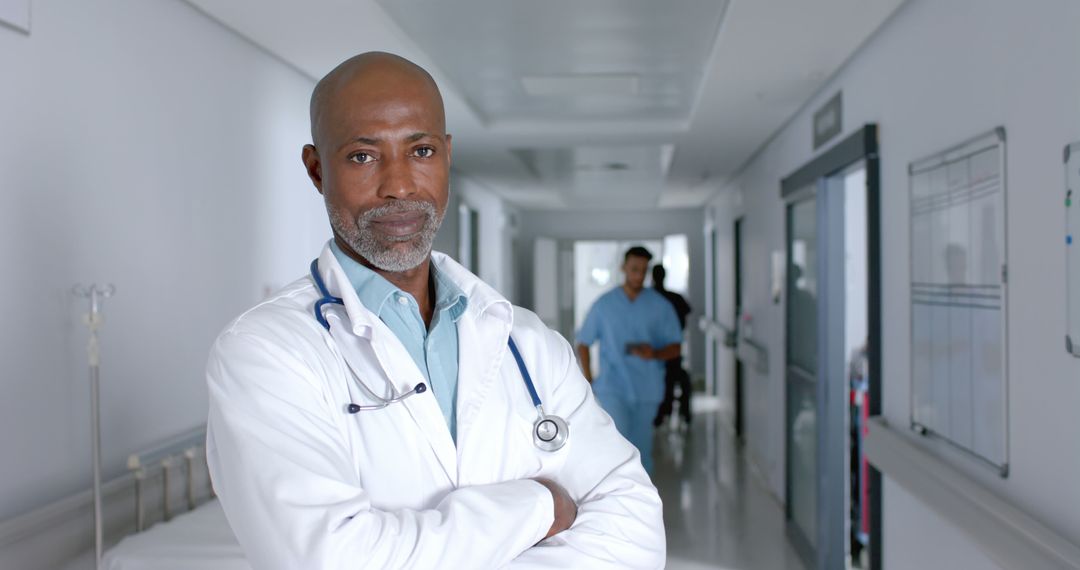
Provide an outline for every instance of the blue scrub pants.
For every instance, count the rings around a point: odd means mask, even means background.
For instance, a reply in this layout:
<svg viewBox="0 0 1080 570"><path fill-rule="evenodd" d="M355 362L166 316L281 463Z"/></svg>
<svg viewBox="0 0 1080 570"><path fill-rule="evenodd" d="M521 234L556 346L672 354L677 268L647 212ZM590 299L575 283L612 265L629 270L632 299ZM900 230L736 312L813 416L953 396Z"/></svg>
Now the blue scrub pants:
<svg viewBox="0 0 1080 570"><path fill-rule="evenodd" d="M660 402L651 402L645 403L629 401L616 395L596 393L595 395L601 406L612 418L620 434L629 441L639 450L642 464L649 475L653 475L653 460L652 456L654 429L653 422Z"/></svg>

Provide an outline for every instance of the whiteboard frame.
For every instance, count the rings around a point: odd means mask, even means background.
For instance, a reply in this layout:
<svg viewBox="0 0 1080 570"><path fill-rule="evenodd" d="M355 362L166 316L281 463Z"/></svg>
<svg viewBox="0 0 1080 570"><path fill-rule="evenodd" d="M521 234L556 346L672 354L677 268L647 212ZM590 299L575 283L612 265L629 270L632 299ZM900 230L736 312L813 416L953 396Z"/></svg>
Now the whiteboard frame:
<svg viewBox="0 0 1080 570"><path fill-rule="evenodd" d="M1065 212L1065 234L1072 242L1067 241L1065 249L1066 295L1066 351L1073 356L1080 358L1080 330L1074 338L1074 326L1080 329L1080 323L1072 323L1073 303L1080 303L1080 296L1073 292L1080 284L1071 282L1071 256L1080 256L1080 251L1072 251L1072 248L1080 248L1080 243L1076 243L1077 238L1080 237L1080 224L1076 227L1071 226L1070 214L1073 207L1067 202L1073 199L1073 190L1080 190L1080 187L1074 189L1070 187L1070 168L1077 164L1070 164L1071 158L1080 156L1080 140L1064 146L1065 194L1066 205ZM1074 217L1080 218L1080 214L1074 214ZM1076 196L1076 200L1080 200L1080 196ZM1075 207L1080 208L1080 203Z"/></svg>
<svg viewBox="0 0 1080 570"><path fill-rule="evenodd" d="M1009 241L1008 236L1008 176L1006 154L1006 131L1002 125L946 149L912 162L908 165L908 176L909 282L909 417L911 430L925 437L947 443L949 447L961 451L964 455L996 470L1001 478L1007 478L1009 473L1010 450L1009 445L1010 421L1008 410L1010 393L1008 326L1009 299L1008 260ZM914 276L913 218L910 208L914 190L914 175L916 171L921 171L951 162L962 156L968 156L996 146L998 150L1001 186L1001 210L999 222L1002 232L1001 289L1002 397L1001 402L1002 426L1001 441L1003 453L1003 462L999 463L958 442L943 434L917 422L915 418L915 376L913 363L915 342L914 303L911 298L911 282Z"/></svg>
<svg viewBox="0 0 1080 570"><path fill-rule="evenodd" d="M31 31L31 23L32 9L31 0L0 0L0 28L6 27L19 32L29 35Z"/></svg>

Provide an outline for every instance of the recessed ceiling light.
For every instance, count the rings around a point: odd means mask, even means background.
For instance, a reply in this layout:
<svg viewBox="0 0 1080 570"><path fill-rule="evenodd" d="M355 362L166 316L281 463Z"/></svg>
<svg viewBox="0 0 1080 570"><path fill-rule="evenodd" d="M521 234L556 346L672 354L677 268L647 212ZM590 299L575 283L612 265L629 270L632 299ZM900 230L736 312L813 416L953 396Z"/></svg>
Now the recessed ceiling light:
<svg viewBox="0 0 1080 570"><path fill-rule="evenodd" d="M638 83L639 77L635 74L578 74L535 76L525 76L520 79L526 93L531 96L569 96L592 95L636 95L638 91Z"/></svg>
<svg viewBox="0 0 1080 570"><path fill-rule="evenodd" d="M579 163L574 165L574 170L584 172L597 170L612 171L623 171L628 170L631 168L629 164L624 162L608 162L601 164L597 164Z"/></svg>

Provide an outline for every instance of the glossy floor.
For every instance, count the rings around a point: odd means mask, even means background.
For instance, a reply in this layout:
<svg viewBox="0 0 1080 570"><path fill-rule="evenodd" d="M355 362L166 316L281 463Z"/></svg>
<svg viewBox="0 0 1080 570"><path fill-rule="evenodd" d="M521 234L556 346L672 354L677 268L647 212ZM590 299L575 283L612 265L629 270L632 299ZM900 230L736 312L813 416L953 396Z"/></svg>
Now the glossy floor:
<svg viewBox="0 0 1080 570"><path fill-rule="evenodd" d="M688 433L664 426L657 433L654 456L656 465L654 479L664 503L664 516L667 532L669 570L804 570L794 549L785 537L782 506L770 495L761 479L755 474L730 431L721 425L718 412L711 410L710 401L695 401L696 414Z"/></svg>

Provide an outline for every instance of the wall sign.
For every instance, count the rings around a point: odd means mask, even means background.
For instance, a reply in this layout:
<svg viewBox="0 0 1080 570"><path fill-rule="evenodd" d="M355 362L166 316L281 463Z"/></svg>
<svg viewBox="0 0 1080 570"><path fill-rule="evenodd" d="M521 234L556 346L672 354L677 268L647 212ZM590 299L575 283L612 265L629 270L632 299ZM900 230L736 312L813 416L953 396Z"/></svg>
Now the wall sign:
<svg viewBox="0 0 1080 570"><path fill-rule="evenodd" d="M814 113L813 122L813 146L815 150L822 146L837 135L842 131L842 92L838 92L833 97Z"/></svg>
<svg viewBox="0 0 1080 570"><path fill-rule="evenodd" d="M1080 174L1080 142L1076 142L1064 148L1065 175L1065 185L1063 201L1066 223L1064 242L1066 254L1066 275L1067 317L1066 350L1074 356L1080 357L1080 245L1077 241L1080 237Z"/></svg>

